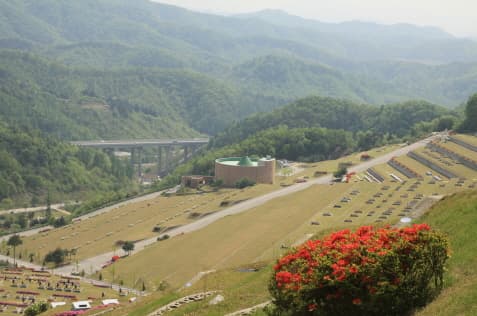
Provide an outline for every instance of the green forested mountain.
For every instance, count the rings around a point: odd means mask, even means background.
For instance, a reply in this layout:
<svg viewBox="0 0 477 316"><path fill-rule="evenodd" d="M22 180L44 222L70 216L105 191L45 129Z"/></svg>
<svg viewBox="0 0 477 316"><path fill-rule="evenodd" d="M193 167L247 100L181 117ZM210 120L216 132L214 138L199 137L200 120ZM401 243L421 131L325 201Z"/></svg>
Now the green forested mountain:
<svg viewBox="0 0 477 316"><path fill-rule="evenodd" d="M177 169L174 175L169 178L173 183L182 174L213 174L215 158L231 156L256 155L260 156L271 155L280 159L304 161L317 161L336 158L356 151L365 150L386 144L413 139L437 130L450 129L457 126L462 120L462 112L454 112L424 101L412 101L378 107L345 100L326 97L308 97L267 113L257 114L232 125L211 140L208 150L204 150L199 156Z"/></svg>
<svg viewBox="0 0 477 316"><path fill-rule="evenodd" d="M209 164L216 154L273 154L280 158L315 160L330 158L355 150L452 125L455 118L453 113L427 102L449 106L461 105L475 90L477 83L477 42L456 38L438 29L403 25L386 26L357 22L334 24L307 20L276 11L267 11L243 16L227 17L200 13L145 0L87 0L77 1L55 0L0 0L0 123L5 132L2 153L7 163L1 168L3 183L1 197L44 197L46 187L59 195L82 191L106 191L114 188L113 183L129 184L128 180L113 170L114 159L99 153L73 149L58 140L169 137L194 137L202 134L217 135L208 153L184 167L197 172L210 172ZM15 146L15 137L24 138L23 147L44 147L57 154L50 157L39 150L40 166L29 162ZM78 183L56 174L59 169L66 177L79 178ZM102 177L99 185L90 181L94 177ZM38 179L30 176L38 169ZM292 105L269 112L288 103ZM246 118L256 112L267 112Z"/></svg>
<svg viewBox="0 0 477 316"><path fill-rule="evenodd" d="M114 70L72 69L36 58L28 54L4 50L0 55L0 114L5 120L35 127L66 139L95 138L125 138L185 136L198 135L198 131L206 133L213 133L224 128L226 123L251 111L251 103L247 103L247 97L239 98L238 91L213 79L191 71L183 70L174 70L130 68Z"/></svg>
<svg viewBox="0 0 477 316"><path fill-rule="evenodd" d="M378 107L365 104L359 104L348 100L325 97L309 97L297 101L289 105L274 110L268 113L257 114L230 126L213 140L213 147L220 147L242 141L264 129L270 129L282 125L292 128L299 128L322 127L335 130L346 130L352 132L362 132L371 133L382 136L386 134L401 137L409 135L418 124L423 124L445 116L455 116L458 115L442 107L431 104L425 101L409 101L404 103L387 105Z"/></svg>
<svg viewBox="0 0 477 316"><path fill-rule="evenodd" d="M227 100L235 109L240 108L242 113L233 112L230 116L239 119L254 111L266 111L301 97L320 95L345 98L377 105L414 99L425 99L438 104L454 106L465 101L476 81L477 45L475 41L456 38L438 29L408 25L384 26L370 23L352 22L336 24L308 20L275 11L266 11L244 16L226 17L194 12L176 7L144 0L132 1L121 0L45 1L14 0L0 2L0 48L13 48L28 51L63 64L79 67L87 66L99 69L138 68L144 74L154 68L195 71L203 75L200 80L218 81L237 96L238 101ZM201 126L198 130L202 132L217 132L231 120L225 116L223 122L213 122L218 125L211 128ZM171 102L172 107L182 107Z"/></svg>
<svg viewBox="0 0 477 316"><path fill-rule="evenodd" d="M36 130L21 128L0 121L0 207L5 208L22 205L41 204L45 205L48 195L52 201L63 201L67 199L80 199L111 191L125 191L135 188L131 179L133 170L127 161L121 161L114 157L97 150L82 149L69 145Z"/></svg>

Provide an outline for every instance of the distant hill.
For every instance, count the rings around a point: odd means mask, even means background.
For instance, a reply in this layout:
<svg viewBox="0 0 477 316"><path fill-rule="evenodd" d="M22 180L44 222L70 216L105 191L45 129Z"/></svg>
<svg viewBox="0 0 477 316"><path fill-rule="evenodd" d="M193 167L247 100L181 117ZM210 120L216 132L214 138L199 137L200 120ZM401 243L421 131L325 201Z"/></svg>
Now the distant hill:
<svg viewBox="0 0 477 316"><path fill-rule="evenodd" d="M32 126L65 139L98 138L132 138L197 136L200 132L213 133L224 128L226 123L247 111L236 105L239 99L236 91L217 81L194 72L183 70L165 70L157 69L145 71L139 68L133 68L118 70L99 70L89 69L75 70L39 59L31 55L8 51L0 52L0 117L9 122L28 126Z"/></svg>
<svg viewBox="0 0 477 316"><path fill-rule="evenodd" d="M219 81L239 96L239 102L231 102L235 111L229 116L240 119L255 111L267 111L297 98L315 94L346 98L373 104L400 102L410 99L423 99L448 106L455 106L465 101L475 83L477 56L477 41L457 38L439 29L402 24L382 25L361 22L327 23L305 19L282 12L270 10L245 15L228 17L195 12L177 7L144 0L133 1L113 0L53 1L13 0L0 2L0 48L17 49L77 68L90 67L99 69L138 68L145 73L157 68L200 73L205 81ZM230 118L225 118L214 128L199 127L199 131L214 133L230 122ZM282 73L275 79L271 67Z"/></svg>
<svg viewBox="0 0 477 316"><path fill-rule="evenodd" d="M403 137L412 133L417 124L423 124L447 115L456 116L456 114L442 107L423 101L410 101L398 104L391 104L379 107L356 103L348 100L325 97L308 97L276 109L268 113L256 114L232 125L213 139L213 146L219 148L223 146L232 145L246 139L262 130L271 129L281 126L286 126L290 128L302 128L321 127L336 130L344 130L354 132L364 132L381 136L385 134L396 137Z"/></svg>
<svg viewBox="0 0 477 316"><path fill-rule="evenodd" d="M421 99L448 106L455 106L464 102L477 86L477 42L456 38L438 29L404 25L387 26L360 22L322 23L274 11L265 11L245 16L229 17L194 12L177 7L143 0L134 1L116 0L54 1L13 0L0 2L0 116L9 123L30 126L64 139L95 138L193 136L201 134L215 135L232 123L257 112L267 112L300 98L315 95L344 98L357 102L378 105Z"/></svg>

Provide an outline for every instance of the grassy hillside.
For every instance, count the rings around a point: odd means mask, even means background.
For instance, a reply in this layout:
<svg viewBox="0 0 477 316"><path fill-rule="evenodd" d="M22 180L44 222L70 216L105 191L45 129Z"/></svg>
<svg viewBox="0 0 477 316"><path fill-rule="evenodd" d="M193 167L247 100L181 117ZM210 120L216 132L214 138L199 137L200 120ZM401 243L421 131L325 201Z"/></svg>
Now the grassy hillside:
<svg viewBox="0 0 477 316"><path fill-rule="evenodd" d="M477 275L474 268L476 263L474 250L477 245L474 237L474 233L477 222L477 191L463 191L449 196L435 205L420 220L447 234L450 242L451 250L451 257L448 262L448 270L445 276L445 287L441 294L425 308L413 314L417 316L438 315L446 316L455 315L475 315L476 310L474 303L477 297ZM172 312L171 315L182 315L187 312L196 315L222 315L226 312L230 312L249 307L269 300L267 286L271 271L271 267L257 264L245 266L246 268L261 267L257 272L240 272L240 268L224 269L204 277L190 288L177 293L173 296L161 294L156 294L151 299L145 300L138 309L128 307L127 310L133 315L140 315L146 311L150 312L164 304L178 297L207 290L220 290L225 299L224 303L214 306L209 305L207 301L190 304ZM265 315L262 311L256 315ZM156 299L162 297L161 301Z"/></svg>
<svg viewBox="0 0 477 316"><path fill-rule="evenodd" d="M474 254L477 247L477 240L475 237L475 233L477 225L477 191L470 191L456 194L446 198L441 202L434 206L429 213L424 216L421 221L429 224L433 227L446 233L450 241L451 251L445 282L445 288L438 298L417 314L418 316L437 315L475 315L477 310L475 303L477 299L477 274L475 268L477 264L477 259Z"/></svg>

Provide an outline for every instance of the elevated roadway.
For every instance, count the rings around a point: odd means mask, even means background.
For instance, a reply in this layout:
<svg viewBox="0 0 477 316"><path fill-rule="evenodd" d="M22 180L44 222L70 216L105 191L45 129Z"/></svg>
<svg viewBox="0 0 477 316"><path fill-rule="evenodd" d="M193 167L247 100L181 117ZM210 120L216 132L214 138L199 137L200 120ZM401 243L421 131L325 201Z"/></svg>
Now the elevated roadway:
<svg viewBox="0 0 477 316"><path fill-rule="evenodd" d="M178 147L183 148L183 157L180 161L184 162L188 160L190 155L194 153L199 147L209 143L209 138L188 138L184 139L178 138L174 138L170 139L147 139L125 140L102 140L74 141L70 142L71 144L82 147L87 147L108 150L123 150L132 152L130 161L133 166L136 164L138 165L138 176L142 177L142 163L141 154L144 148L151 147L157 149L157 167L158 175L163 175L174 166L171 164L172 160L173 148ZM164 158L163 156L163 148L165 152Z"/></svg>
<svg viewBox="0 0 477 316"><path fill-rule="evenodd" d="M73 141L69 143L77 146L110 149L142 148L147 147L158 147L181 146L196 146L208 144L210 138L191 138L187 139L148 139L126 140L101 140L79 141Z"/></svg>

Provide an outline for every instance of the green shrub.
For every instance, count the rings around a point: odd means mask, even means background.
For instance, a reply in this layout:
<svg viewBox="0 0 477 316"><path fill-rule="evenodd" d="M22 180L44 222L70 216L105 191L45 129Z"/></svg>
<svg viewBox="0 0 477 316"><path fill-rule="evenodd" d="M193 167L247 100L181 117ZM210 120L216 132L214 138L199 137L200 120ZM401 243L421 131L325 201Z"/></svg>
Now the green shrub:
<svg viewBox="0 0 477 316"><path fill-rule="evenodd" d="M249 186L254 186L256 184L255 181L252 180L247 178L243 178L241 179L235 183L236 188L242 189Z"/></svg>
<svg viewBox="0 0 477 316"><path fill-rule="evenodd" d="M274 268L274 273L269 286L275 307L268 312L273 315L403 315L427 303L441 290L444 268L448 250L447 240L440 233L431 231L428 225L422 224L400 229L392 228L375 229L369 226L359 228L355 233L346 230L334 233L321 240L311 240L279 259Z"/></svg>
<svg viewBox="0 0 477 316"><path fill-rule="evenodd" d="M27 316L35 316L46 311L47 311L48 307L47 303L43 302L39 302L30 306L24 310L24 315Z"/></svg>

